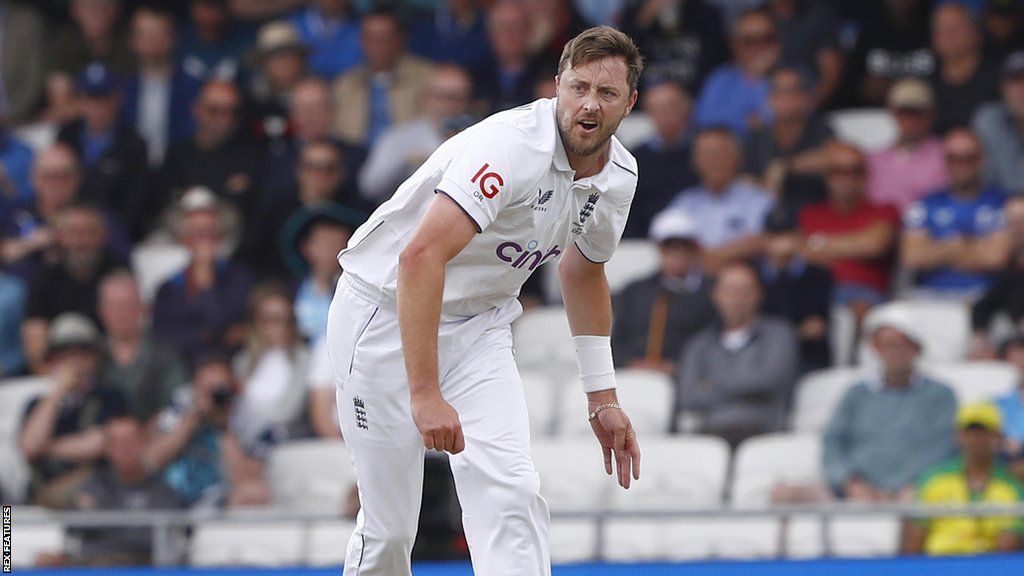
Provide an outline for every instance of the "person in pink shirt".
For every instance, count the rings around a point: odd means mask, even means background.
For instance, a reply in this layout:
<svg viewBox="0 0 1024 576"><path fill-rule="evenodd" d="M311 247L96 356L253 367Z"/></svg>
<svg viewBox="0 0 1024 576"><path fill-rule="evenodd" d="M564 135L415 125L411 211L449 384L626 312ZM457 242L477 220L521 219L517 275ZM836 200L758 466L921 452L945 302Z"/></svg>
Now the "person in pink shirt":
<svg viewBox="0 0 1024 576"><path fill-rule="evenodd" d="M887 95L887 105L898 127L898 139L890 148L871 154L868 160L869 166L868 195L872 203L893 205L902 213L907 206L929 193L948 184L948 177L941 143L932 130L935 113L934 93L929 85L921 80L908 78L895 83Z"/></svg>

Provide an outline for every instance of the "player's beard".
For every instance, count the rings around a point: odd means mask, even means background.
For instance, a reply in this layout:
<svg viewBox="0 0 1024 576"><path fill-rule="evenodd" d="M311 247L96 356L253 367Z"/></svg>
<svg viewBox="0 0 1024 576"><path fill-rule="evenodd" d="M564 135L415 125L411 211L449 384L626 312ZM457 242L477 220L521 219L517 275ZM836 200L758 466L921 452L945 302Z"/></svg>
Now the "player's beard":
<svg viewBox="0 0 1024 576"><path fill-rule="evenodd" d="M613 123L609 122L608 118L604 118L594 115L581 115L568 119L564 119L562 111L557 110L556 116L559 135L566 150L577 156L587 157L599 152L609 140L617 128L621 119ZM589 134L582 133L579 122L588 121L596 122L599 127Z"/></svg>

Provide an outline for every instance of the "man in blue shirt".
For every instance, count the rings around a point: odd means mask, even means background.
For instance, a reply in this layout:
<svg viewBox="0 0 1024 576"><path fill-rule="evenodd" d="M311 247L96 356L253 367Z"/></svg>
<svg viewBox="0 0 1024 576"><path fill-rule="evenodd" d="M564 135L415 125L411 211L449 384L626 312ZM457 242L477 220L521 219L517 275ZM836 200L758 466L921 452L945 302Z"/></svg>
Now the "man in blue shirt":
<svg viewBox="0 0 1024 576"><path fill-rule="evenodd" d="M289 20L295 27L301 39L310 49L309 65L312 72L326 79L331 79L349 70L364 60L362 48L360 44L360 30L358 22L352 18L347 0L315 0L306 8L292 15Z"/></svg>
<svg viewBox="0 0 1024 576"><path fill-rule="evenodd" d="M990 285L993 273L1004 267L1009 255L1010 238L1005 229L1003 207L1007 197L999 187L985 183L982 176L983 149L979 138L967 128L949 132L943 143L950 180L950 187L938 191L911 205L903 216L905 229L901 243L901 258L903 266L916 273L916 285L923 295L967 299L978 295Z"/></svg>

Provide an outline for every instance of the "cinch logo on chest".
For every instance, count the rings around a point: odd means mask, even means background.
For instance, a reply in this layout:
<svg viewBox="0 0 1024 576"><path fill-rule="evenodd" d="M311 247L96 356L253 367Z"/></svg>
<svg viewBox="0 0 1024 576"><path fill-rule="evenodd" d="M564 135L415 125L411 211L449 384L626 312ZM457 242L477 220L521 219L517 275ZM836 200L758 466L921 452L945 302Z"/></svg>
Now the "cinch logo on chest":
<svg viewBox="0 0 1024 576"><path fill-rule="evenodd" d="M546 253L536 249L538 245L538 241L534 240L529 242L525 248L521 245L515 242L504 242L498 245L496 252L497 257L501 260L508 263L514 268L520 269L528 266L528 270L532 271L550 259L558 256L561 252L560 248L556 245Z"/></svg>

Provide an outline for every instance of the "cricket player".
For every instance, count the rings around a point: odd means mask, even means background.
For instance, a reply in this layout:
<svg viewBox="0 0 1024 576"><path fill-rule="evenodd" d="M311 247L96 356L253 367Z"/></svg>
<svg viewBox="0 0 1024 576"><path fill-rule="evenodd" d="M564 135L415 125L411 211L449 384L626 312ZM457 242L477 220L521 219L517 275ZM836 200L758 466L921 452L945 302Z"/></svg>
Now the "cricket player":
<svg viewBox="0 0 1024 576"><path fill-rule="evenodd" d="M637 162L612 134L637 101L637 83L643 67L637 48L625 34L606 26L585 31L565 45L556 77L557 95L491 116L445 142L355 233L339 259L344 270L329 313L328 350L332 374L338 386L338 409L343 434L358 476L361 510L346 554L346 576L398 576L411 574L410 559L420 508L425 448L449 452L475 573L487 576L537 576L551 574L548 546L549 514L531 458L526 401L515 363L510 323L523 312L516 298L523 283L539 266L556 260L592 426L610 475L616 462L619 485L626 489L640 474L640 452L630 420L617 402L610 340L611 304L603 263L610 259L622 233L637 183Z"/></svg>

